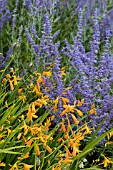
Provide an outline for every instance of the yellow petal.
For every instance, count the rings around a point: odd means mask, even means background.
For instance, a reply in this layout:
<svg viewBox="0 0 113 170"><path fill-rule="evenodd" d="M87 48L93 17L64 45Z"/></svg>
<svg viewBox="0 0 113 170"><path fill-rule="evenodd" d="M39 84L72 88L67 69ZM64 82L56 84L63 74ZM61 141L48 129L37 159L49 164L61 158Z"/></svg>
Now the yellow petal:
<svg viewBox="0 0 113 170"><path fill-rule="evenodd" d="M38 144L36 144L36 153L39 157L40 155L40 150Z"/></svg>
<svg viewBox="0 0 113 170"><path fill-rule="evenodd" d="M33 139L31 138L27 143L26 141L26 145L29 147L32 145Z"/></svg>
<svg viewBox="0 0 113 170"><path fill-rule="evenodd" d="M83 116L83 114L80 110L76 109L75 109L79 116Z"/></svg>
<svg viewBox="0 0 113 170"><path fill-rule="evenodd" d="M23 163L24 167L24 170L29 170L35 165L30 165Z"/></svg>
<svg viewBox="0 0 113 170"><path fill-rule="evenodd" d="M66 103L70 102L68 101L70 100L64 97L62 97L63 104L66 105Z"/></svg>
<svg viewBox="0 0 113 170"><path fill-rule="evenodd" d="M62 116L68 112L66 108L60 115L61 116Z"/></svg>
<svg viewBox="0 0 113 170"><path fill-rule="evenodd" d="M50 154L51 152L52 154L52 150L47 144L46 148Z"/></svg>
<svg viewBox="0 0 113 170"><path fill-rule="evenodd" d="M70 128L71 128L70 124L70 120L68 118L68 123L67 130L66 130L68 134L70 132Z"/></svg>
<svg viewBox="0 0 113 170"><path fill-rule="evenodd" d="M76 117L72 114L71 113L72 118L74 122L74 123L78 125L79 123L79 122Z"/></svg>
<svg viewBox="0 0 113 170"><path fill-rule="evenodd" d="M19 90L18 88L18 93L21 93L23 89L21 87Z"/></svg>
<svg viewBox="0 0 113 170"><path fill-rule="evenodd" d="M1 166L3 167L6 166L4 162L1 162L0 165Z"/></svg>
<svg viewBox="0 0 113 170"><path fill-rule="evenodd" d="M13 91L14 89L14 87L12 81L9 81L10 85L10 90Z"/></svg>

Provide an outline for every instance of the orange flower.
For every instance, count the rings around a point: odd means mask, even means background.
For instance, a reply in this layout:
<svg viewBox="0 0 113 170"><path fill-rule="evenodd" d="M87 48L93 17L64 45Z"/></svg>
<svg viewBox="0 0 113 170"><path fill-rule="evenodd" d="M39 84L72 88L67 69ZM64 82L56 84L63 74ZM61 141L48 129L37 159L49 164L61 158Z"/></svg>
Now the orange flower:
<svg viewBox="0 0 113 170"><path fill-rule="evenodd" d="M21 137L22 135L22 133L19 133L17 137L18 141Z"/></svg>
<svg viewBox="0 0 113 170"><path fill-rule="evenodd" d="M87 134L91 134L92 131L90 129L87 125L86 123L85 128L85 130L84 134L87 135Z"/></svg>
<svg viewBox="0 0 113 170"><path fill-rule="evenodd" d="M65 165L66 164L67 165L68 164L73 161L70 159L71 158L67 156L63 161Z"/></svg>
<svg viewBox="0 0 113 170"><path fill-rule="evenodd" d="M5 77L2 81L2 83L5 83L7 80Z"/></svg>
<svg viewBox="0 0 113 170"><path fill-rule="evenodd" d="M103 155L102 156L104 157L104 161L98 165L102 165L103 163L104 167L106 167L110 164L112 163L113 165L113 163L110 158L108 158Z"/></svg>
<svg viewBox="0 0 113 170"><path fill-rule="evenodd" d="M11 134L12 131L8 128L7 129L8 135Z"/></svg>
<svg viewBox="0 0 113 170"><path fill-rule="evenodd" d="M19 90L18 88L18 93L21 93L23 89L21 87Z"/></svg>
<svg viewBox="0 0 113 170"><path fill-rule="evenodd" d="M2 136L4 135L0 134L0 139L4 137Z"/></svg>
<svg viewBox="0 0 113 170"><path fill-rule="evenodd" d="M22 136L22 141L23 139L24 144L26 144L26 140L24 136Z"/></svg>
<svg viewBox="0 0 113 170"><path fill-rule="evenodd" d="M112 141L108 141L108 143L107 141L105 145L108 145L113 144L113 142Z"/></svg>
<svg viewBox="0 0 113 170"><path fill-rule="evenodd" d="M62 97L63 104L66 105L66 103L69 103L69 99L68 99L64 97Z"/></svg>
<svg viewBox="0 0 113 170"><path fill-rule="evenodd" d="M10 74L7 74L6 77L8 79L12 78L11 77Z"/></svg>
<svg viewBox="0 0 113 170"><path fill-rule="evenodd" d="M50 71L45 72L45 71L41 74L44 76L51 76L52 74L52 72Z"/></svg>
<svg viewBox="0 0 113 170"><path fill-rule="evenodd" d="M39 157L40 155L40 150L38 144L36 144L36 153Z"/></svg>
<svg viewBox="0 0 113 170"><path fill-rule="evenodd" d="M68 134L64 135L65 140L66 139L70 138L69 137Z"/></svg>
<svg viewBox="0 0 113 170"><path fill-rule="evenodd" d="M32 112L34 112L35 114L36 111L34 102L32 102Z"/></svg>
<svg viewBox="0 0 113 170"><path fill-rule="evenodd" d="M40 75L37 80L37 84L40 83L44 83L44 81L42 77Z"/></svg>
<svg viewBox="0 0 113 170"><path fill-rule="evenodd" d="M66 149L67 156L70 156L71 154L69 150L65 144L64 146Z"/></svg>
<svg viewBox="0 0 113 170"><path fill-rule="evenodd" d="M78 100L78 102L77 106L82 106L84 102L84 99L80 100L82 101Z"/></svg>
<svg viewBox="0 0 113 170"><path fill-rule="evenodd" d="M0 73L6 71L4 70L0 70Z"/></svg>
<svg viewBox="0 0 113 170"><path fill-rule="evenodd" d="M35 165L30 165L23 163L24 167L24 170L29 170Z"/></svg>
<svg viewBox="0 0 113 170"><path fill-rule="evenodd" d="M80 153L81 152L83 152L77 148L79 147L76 147L73 143L72 149L73 147L73 151L72 154L75 158L76 156L76 155Z"/></svg>
<svg viewBox="0 0 113 170"><path fill-rule="evenodd" d="M52 150L47 144L46 148L50 154L51 152L52 154Z"/></svg>
<svg viewBox="0 0 113 170"><path fill-rule="evenodd" d="M30 139L30 140L26 142L27 147L30 147L31 146L33 142L33 138Z"/></svg>
<svg viewBox="0 0 113 170"><path fill-rule="evenodd" d="M61 170L61 169L58 165L54 167L53 166L52 170Z"/></svg>
<svg viewBox="0 0 113 170"><path fill-rule="evenodd" d="M96 114L94 115L98 114L96 112L95 104L92 104L91 108L89 112L91 114Z"/></svg>
<svg viewBox="0 0 113 170"><path fill-rule="evenodd" d="M26 123L24 119L24 125L20 128L23 129L24 129L24 134L25 136L28 132L29 125L28 127Z"/></svg>
<svg viewBox="0 0 113 170"><path fill-rule="evenodd" d="M66 109L59 115L62 116L68 112L68 109Z"/></svg>
<svg viewBox="0 0 113 170"><path fill-rule="evenodd" d="M62 140L64 139L60 138L56 141L59 142L64 141Z"/></svg>
<svg viewBox="0 0 113 170"><path fill-rule="evenodd" d="M13 91L14 89L14 88L13 84L11 80L9 80L10 86L10 90Z"/></svg>
<svg viewBox="0 0 113 170"><path fill-rule="evenodd" d="M14 74L13 79L15 87L17 85L17 81L18 79Z"/></svg>
<svg viewBox="0 0 113 170"><path fill-rule="evenodd" d="M70 120L68 118L68 123L67 130L66 130L68 134L70 132L70 128L71 128L70 124Z"/></svg>
<svg viewBox="0 0 113 170"><path fill-rule="evenodd" d="M108 140L113 136L113 132L109 132L111 133L107 133L107 136Z"/></svg>
<svg viewBox="0 0 113 170"><path fill-rule="evenodd" d="M14 169L18 170L18 167L17 162L8 170L16 170ZM11 165L10 164L10 166L11 166Z"/></svg>
<svg viewBox="0 0 113 170"><path fill-rule="evenodd" d="M80 110L76 109L75 109L79 116L83 116L83 114Z"/></svg>
<svg viewBox="0 0 113 170"><path fill-rule="evenodd" d="M29 156L29 152L26 153L26 154L22 156L23 159L27 159Z"/></svg>
<svg viewBox="0 0 113 170"><path fill-rule="evenodd" d="M2 165L2 167L6 166L4 162L1 162L0 164L0 168Z"/></svg>
<svg viewBox="0 0 113 170"><path fill-rule="evenodd" d="M59 101L57 100L59 99L58 96L54 102L55 104L54 108L54 112L58 111L57 110L57 106Z"/></svg>
<svg viewBox="0 0 113 170"><path fill-rule="evenodd" d="M35 115L35 112L32 112L32 110L30 106L29 106L27 115L29 122L32 121L32 118L37 118L39 116Z"/></svg>
<svg viewBox="0 0 113 170"><path fill-rule="evenodd" d="M76 117L72 114L71 113L72 118L74 122L74 123L78 125L79 123L79 122Z"/></svg>
<svg viewBox="0 0 113 170"><path fill-rule="evenodd" d="M26 98L27 97L23 95L18 97L18 98L24 102L25 102Z"/></svg>
<svg viewBox="0 0 113 170"><path fill-rule="evenodd" d="M62 129L65 134L66 130L64 123L64 120L62 120L62 122L61 131Z"/></svg>
<svg viewBox="0 0 113 170"><path fill-rule="evenodd" d="M75 106L71 106L68 104L69 105L64 105L62 106L66 109L59 115L62 116L67 113L70 112L74 112L75 108Z"/></svg>

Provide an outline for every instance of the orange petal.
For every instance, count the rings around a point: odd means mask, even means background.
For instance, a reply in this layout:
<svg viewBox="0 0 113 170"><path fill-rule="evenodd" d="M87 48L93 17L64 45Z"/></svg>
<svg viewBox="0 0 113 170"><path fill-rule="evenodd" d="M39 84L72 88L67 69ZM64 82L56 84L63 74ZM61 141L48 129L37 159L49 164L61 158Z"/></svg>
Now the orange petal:
<svg viewBox="0 0 113 170"><path fill-rule="evenodd" d="M40 150L38 144L36 144L36 153L39 157L40 155Z"/></svg>
<svg viewBox="0 0 113 170"><path fill-rule="evenodd" d="M80 110L76 109L75 109L79 116L83 116L83 114Z"/></svg>
<svg viewBox="0 0 113 170"><path fill-rule="evenodd" d="M51 152L52 154L52 150L47 144L46 148L50 154Z"/></svg>
<svg viewBox="0 0 113 170"><path fill-rule="evenodd" d="M74 122L74 123L78 125L79 123L79 122L76 117L72 114L71 113L72 118Z"/></svg>

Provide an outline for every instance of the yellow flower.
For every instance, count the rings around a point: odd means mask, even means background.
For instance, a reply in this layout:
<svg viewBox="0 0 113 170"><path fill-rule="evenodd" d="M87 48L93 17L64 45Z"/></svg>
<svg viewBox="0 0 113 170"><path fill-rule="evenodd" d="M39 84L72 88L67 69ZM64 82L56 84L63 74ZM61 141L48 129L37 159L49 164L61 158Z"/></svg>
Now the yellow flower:
<svg viewBox="0 0 113 170"><path fill-rule="evenodd" d="M8 79L12 78L11 77L10 74L7 74L6 77Z"/></svg>
<svg viewBox="0 0 113 170"><path fill-rule="evenodd" d="M82 101L78 100L78 102L77 106L82 106L84 102L84 99L80 100Z"/></svg>
<svg viewBox="0 0 113 170"><path fill-rule="evenodd" d="M61 68L61 74L58 75L62 76L66 76L65 70L66 66L65 66Z"/></svg>
<svg viewBox="0 0 113 170"><path fill-rule="evenodd" d="M95 104L92 104L91 109L89 111L90 114L96 114L94 115L98 114L96 112Z"/></svg>
<svg viewBox="0 0 113 170"><path fill-rule="evenodd" d="M52 74L52 72L50 71L45 72L45 71L41 74L44 76L51 76Z"/></svg>
<svg viewBox="0 0 113 170"><path fill-rule="evenodd" d="M63 104L66 105L66 103L69 103L69 99L68 99L64 97L62 97Z"/></svg>
<svg viewBox="0 0 113 170"><path fill-rule="evenodd" d="M66 128L64 122L64 120L62 120L62 123L61 130L63 130L64 134L66 132Z"/></svg>
<svg viewBox="0 0 113 170"><path fill-rule="evenodd" d="M73 149L72 155L75 157L76 157L76 155L80 153L81 152L83 152L77 148L79 147L76 147L76 145L74 143L72 147Z"/></svg>
<svg viewBox="0 0 113 170"><path fill-rule="evenodd" d="M109 142L106 142L105 146L108 145L113 144L113 142L111 141L107 141Z"/></svg>
<svg viewBox="0 0 113 170"><path fill-rule="evenodd" d="M108 140L113 136L113 132L109 132L111 133L107 133L107 136Z"/></svg>
<svg viewBox="0 0 113 170"><path fill-rule="evenodd" d="M6 71L4 70L0 70L0 73Z"/></svg>
<svg viewBox="0 0 113 170"><path fill-rule="evenodd" d="M19 90L18 88L18 93L21 93L23 89L21 87Z"/></svg>
<svg viewBox="0 0 113 170"><path fill-rule="evenodd" d="M56 141L59 142L64 141L62 140L64 139L60 138Z"/></svg>
<svg viewBox="0 0 113 170"><path fill-rule="evenodd" d="M52 149L47 145L46 148L49 153L52 153Z"/></svg>
<svg viewBox="0 0 113 170"><path fill-rule="evenodd" d="M8 135L11 134L12 131L8 128L7 129Z"/></svg>
<svg viewBox="0 0 113 170"><path fill-rule="evenodd" d="M26 123L24 119L24 125L20 128L23 129L24 129L24 134L25 136L28 132L29 126L28 127ZM21 135L18 135L18 139L19 137Z"/></svg>
<svg viewBox="0 0 113 170"><path fill-rule="evenodd" d="M29 106L27 115L29 122L32 121L32 118L37 118L38 116L34 114L37 112L33 112L31 106Z"/></svg>
<svg viewBox="0 0 113 170"><path fill-rule="evenodd" d="M79 116L83 116L83 114L80 110L76 109L75 109Z"/></svg>
<svg viewBox="0 0 113 170"><path fill-rule="evenodd" d="M67 146L65 144L64 146L66 149L67 156L70 156L71 154Z"/></svg>
<svg viewBox="0 0 113 170"><path fill-rule="evenodd" d="M59 99L58 96L54 102L55 103L54 108L54 112L58 111L57 110L57 108L59 100L57 99Z"/></svg>
<svg viewBox="0 0 113 170"><path fill-rule="evenodd" d="M84 134L87 135L87 134L91 134L92 131L91 130L87 125L86 123L85 126L81 129L82 131L85 130Z"/></svg>
<svg viewBox="0 0 113 170"><path fill-rule="evenodd" d="M22 135L22 133L19 133L17 137L18 141L21 137Z"/></svg>
<svg viewBox="0 0 113 170"><path fill-rule="evenodd" d="M40 155L40 150L38 144L36 144L36 153L39 157Z"/></svg>
<svg viewBox="0 0 113 170"><path fill-rule="evenodd" d="M7 80L5 77L2 81L2 83L5 83Z"/></svg>
<svg viewBox="0 0 113 170"><path fill-rule="evenodd" d="M10 90L13 91L14 89L13 83L12 82L14 81L9 80L10 86Z"/></svg>
<svg viewBox="0 0 113 170"><path fill-rule="evenodd" d="M2 167L6 166L4 162L1 162L0 164L0 168L2 165Z"/></svg>
<svg viewBox="0 0 113 170"><path fill-rule="evenodd" d="M31 105L32 109L32 112L36 113L36 111L34 102L32 102L32 107Z"/></svg>
<svg viewBox="0 0 113 170"><path fill-rule="evenodd" d="M104 161L98 165L102 165L103 163L104 167L106 167L110 164L113 163L110 158L108 158L103 155L102 156L104 157Z"/></svg>
<svg viewBox="0 0 113 170"><path fill-rule="evenodd" d="M66 109L59 115L62 116L67 113L70 112L74 112L75 108L75 106L72 106L68 104L69 105L64 105L62 106Z"/></svg>
<svg viewBox="0 0 113 170"><path fill-rule="evenodd" d="M70 121L71 120L67 119L68 123L67 130L66 129L67 133L69 133L71 129Z"/></svg>
<svg viewBox="0 0 113 170"><path fill-rule="evenodd" d="M53 166L52 170L61 170L61 169L58 165L54 167Z"/></svg>
<svg viewBox="0 0 113 170"><path fill-rule="evenodd" d="M33 142L33 138L32 138L26 142L26 146L29 147L31 146Z"/></svg>
<svg viewBox="0 0 113 170"><path fill-rule="evenodd" d="M74 123L78 125L79 123L79 122L76 117L72 114L71 113L72 118L74 122Z"/></svg>
<svg viewBox="0 0 113 170"><path fill-rule="evenodd" d="M44 80L40 75L37 80L37 83L44 83Z"/></svg>
<svg viewBox="0 0 113 170"><path fill-rule="evenodd" d="M26 98L26 96L24 95L20 95L22 96L17 97L24 102L25 102Z"/></svg>
<svg viewBox="0 0 113 170"><path fill-rule="evenodd" d="M29 170L35 165L30 165L23 163L24 167L24 170Z"/></svg>
<svg viewBox="0 0 113 170"><path fill-rule="evenodd" d="M14 75L13 77L14 85L17 85L17 82L18 78Z"/></svg>
<svg viewBox="0 0 113 170"><path fill-rule="evenodd" d="M18 167L17 162L8 170L18 170ZM10 164L10 166L11 166L11 165Z"/></svg>

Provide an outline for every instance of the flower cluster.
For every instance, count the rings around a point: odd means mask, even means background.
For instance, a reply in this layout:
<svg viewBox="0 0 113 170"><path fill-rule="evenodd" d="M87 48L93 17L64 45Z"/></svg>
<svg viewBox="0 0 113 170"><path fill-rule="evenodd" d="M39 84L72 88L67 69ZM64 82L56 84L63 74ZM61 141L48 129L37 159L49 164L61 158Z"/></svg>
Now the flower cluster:
<svg viewBox="0 0 113 170"><path fill-rule="evenodd" d="M0 35L2 30L2 29L7 22L8 22L11 17L11 13L10 10L8 6L8 0L3 0L5 1L0 1Z"/></svg>
<svg viewBox="0 0 113 170"><path fill-rule="evenodd" d="M101 133L111 128L112 126L112 113L113 107L112 103L113 99L112 94L112 90L111 86L113 82L113 61L112 56L109 52L109 48L110 44L109 39L110 41L111 34L110 30L106 30L105 40L103 52L102 54L99 53L100 45L100 33L98 21L98 12L99 11L95 10L94 15L94 20L93 18L94 26L93 38L90 42L91 49L90 52L86 52L82 44L80 49L80 45L79 40L76 39L76 36L74 40L74 45L70 45L66 39L66 46L64 54L69 57L69 62L75 73L73 74L78 75L73 79L75 80L76 78L76 81L71 80L70 84L73 88L73 93L76 97L80 93L85 100L85 104L82 109L87 113L89 109L92 104L95 103L97 107L97 115L95 116L91 116L91 120L93 120L93 125L96 129L97 128L100 122L105 118L107 118L100 132Z"/></svg>

